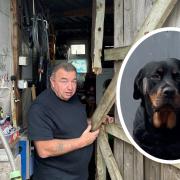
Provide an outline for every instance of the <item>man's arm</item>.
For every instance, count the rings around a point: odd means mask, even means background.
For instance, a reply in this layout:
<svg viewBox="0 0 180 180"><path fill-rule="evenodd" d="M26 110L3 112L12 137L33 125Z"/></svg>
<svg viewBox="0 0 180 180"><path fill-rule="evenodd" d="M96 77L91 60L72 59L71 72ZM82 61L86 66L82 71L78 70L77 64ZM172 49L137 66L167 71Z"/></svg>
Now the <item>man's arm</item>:
<svg viewBox="0 0 180 180"><path fill-rule="evenodd" d="M91 144L95 141L99 133L99 130L93 131L95 132L90 132L91 128L91 125L88 125L87 129L85 130L79 138L69 139L64 140L62 139L43 140L38 141L34 141L34 144L38 154L41 158L45 158L50 157L62 155L75 150L82 148Z"/></svg>

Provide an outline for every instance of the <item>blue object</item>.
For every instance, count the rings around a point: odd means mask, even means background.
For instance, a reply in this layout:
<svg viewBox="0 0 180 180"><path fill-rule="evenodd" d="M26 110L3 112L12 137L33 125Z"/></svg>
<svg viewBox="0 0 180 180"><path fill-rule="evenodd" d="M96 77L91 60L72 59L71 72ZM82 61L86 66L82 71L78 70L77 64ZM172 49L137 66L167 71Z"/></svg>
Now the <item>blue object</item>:
<svg viewBox="0 0 180 180"><path fill-rule="evenodd" d="M27 156L26 152L27 148L27 141L25 140L20 140L19 143L20 152L21 156L21 168L22 180L26 180L26 169L27 157L25 156Z"/></svg>
<svg viewBox="0 0 180 180"><path fill-rule="evenodd" d="M30 161L30 144L28 139L27 136L21 136L19 143L20 152L21 156L21 168L22 180L30 179L30 166L31 162Z"/></svg>

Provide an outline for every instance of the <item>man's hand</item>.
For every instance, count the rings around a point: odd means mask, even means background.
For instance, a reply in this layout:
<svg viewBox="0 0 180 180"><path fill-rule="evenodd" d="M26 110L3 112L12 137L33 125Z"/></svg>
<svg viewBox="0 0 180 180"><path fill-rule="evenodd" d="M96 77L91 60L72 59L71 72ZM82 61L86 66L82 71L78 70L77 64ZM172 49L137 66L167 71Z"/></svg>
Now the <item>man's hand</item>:
<svg viewBox="0 0 180 180"><path fill-rule="evenodd" d="M109 116L110 115L106 115L103 119L103 124L109 124L114 123L114 118Z"/></svg>
<svg viewBox="0 0 180 180"><path fill-rule="evenodd" d="M107 115L105 116L104 117L102 123L105 124L109 124L114 123L114 117L112 117L108 115ZM92 119L90 118L87 119L88 125L91 125L92 123Z"/></svg>
<svg viewBox="0 0 180 180"><path fill-rule="evenodd" d="M93 132L89 131L91 130L91 124L89 124L87 128L82 134L80 138L80 140L82 143L83 147L91 144L95 141L98 136L99 132L99 129Z"/></svg>

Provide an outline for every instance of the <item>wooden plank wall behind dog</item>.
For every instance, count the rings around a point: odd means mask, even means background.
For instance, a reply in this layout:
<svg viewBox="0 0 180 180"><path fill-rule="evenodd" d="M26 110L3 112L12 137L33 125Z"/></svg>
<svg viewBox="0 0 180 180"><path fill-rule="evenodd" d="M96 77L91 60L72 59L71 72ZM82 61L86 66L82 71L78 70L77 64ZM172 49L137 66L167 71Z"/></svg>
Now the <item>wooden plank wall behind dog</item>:
<svg viewBox="0 0 180 180"><path fill-rule="evenodd" d="M114 144L114 154L120 170L124 180L175 180L180 179L180 170L170 165L164 165L150 160L142 156L133 146L126 143L120 140L115 139ZM156 0L114 0L114 47L120 47L124 46L131 45L133 40L148 14ZM171 26L180 27L180 0L176 5L172 12L163 26ZM115 116L116 122L119 122L118 118L117 111L115 111ZM115 70L119 67L119 63L115 63Z"/></svg>

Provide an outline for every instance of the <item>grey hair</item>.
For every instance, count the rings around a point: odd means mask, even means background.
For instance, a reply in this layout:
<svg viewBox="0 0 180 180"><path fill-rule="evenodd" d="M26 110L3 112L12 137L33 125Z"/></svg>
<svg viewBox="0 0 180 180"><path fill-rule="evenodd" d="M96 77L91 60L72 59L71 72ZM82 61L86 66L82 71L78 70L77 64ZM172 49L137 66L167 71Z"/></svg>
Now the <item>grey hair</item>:
<svg viewBox="0 0 180 180"><path fill-rule="evenodd" d="M76 72L77 75L77 73L76 68L70 63L64 62L62 63L61 63L55 66L52 71L51 76L51 77L55 75L56 72L60 69L62 69L68 72L72 72L72 71Z"/></svg>

